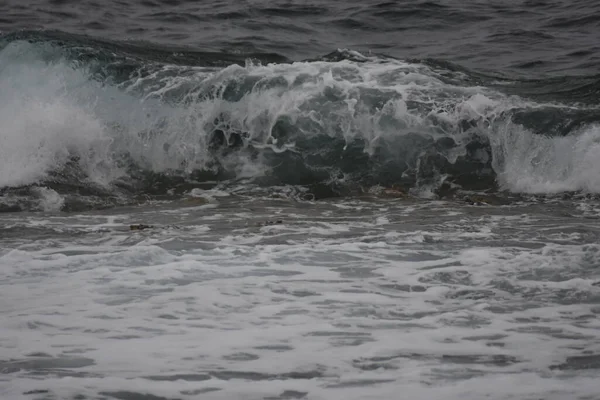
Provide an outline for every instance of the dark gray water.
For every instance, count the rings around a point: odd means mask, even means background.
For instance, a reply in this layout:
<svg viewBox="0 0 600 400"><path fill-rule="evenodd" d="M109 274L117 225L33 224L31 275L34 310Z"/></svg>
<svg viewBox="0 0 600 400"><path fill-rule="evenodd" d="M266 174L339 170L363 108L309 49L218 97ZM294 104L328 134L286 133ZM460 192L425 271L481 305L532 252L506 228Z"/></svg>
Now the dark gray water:
<svg viewBox="0 0 600 400"><path fill-rule="evenodd" d="M430 1L426 2L184 1L101 2L64 0L19 2L0 0L0 398L36 400L305 399L478 399L529 400L598 399L600 286L600 105L600 5L590 1Z"/></svg>
<svg viewBox="0 0 600 400"><path fill-rule="evenodd" d="M294 60L319 57L341 47L363 52L381 53L402 58L436 58L458 63L466 67L503 73L517 73L533 77L547 72L557 76L577 74L597 74L599 66L600 6L595 2L587 0L565 1L372 1L273 1L263 0L241 1L138 1L132 2L110 1L30 1L26 3L8 0L2 3L0 29L5 33L21 29L57 30L70 33L114 40L159 44L168 48L181 48L222 53L275 53Z"/></svg>

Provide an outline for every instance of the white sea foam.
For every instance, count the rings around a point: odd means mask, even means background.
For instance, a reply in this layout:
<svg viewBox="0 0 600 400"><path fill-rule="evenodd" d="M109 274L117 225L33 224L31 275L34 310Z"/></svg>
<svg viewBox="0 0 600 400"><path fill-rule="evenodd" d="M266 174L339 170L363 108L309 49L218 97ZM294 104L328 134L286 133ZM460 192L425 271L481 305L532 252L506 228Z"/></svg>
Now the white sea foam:
<svg viewBox="0 0 600 400"><path fill-rule="evenodd" d="M577 398L596 393L595 377L567 359L599 352L597 311L599 246L590 236L597 231L594 220L559 217L551 204L535 211L524 205L511 208L487 208L483 216L470 208L442 202L406 203L394 202L299 203L222 196L213 209L172 207L181 213L165 213L165 204L143 207L129 214L102 212L79 215L2 216L15 234L11 241L0 241L0 366L8 379L0 384L3 397L19 399L30 390L45 390L56 398L97 397L118 391L184 399L259 398L306 393L306 398L389 399L401 391L414 398L463 399ZM584 236L555 242L551 232L559 227L562 232L587 232ZM144 231L128 231L127 224L132 219L157 225ZM281 215L282 224L264 225L275 215Z"/></svg>
<svg viewBox="0 0 600 400"><path fill-rule="evenodd" d="M514 124L507 124L501 128L493 138L495 145L495 158L503 161L497 164L500 182L506 187L514 191L534 193L553 193L565 191L576 191L581 190L594 193L600 192L600 127L594 125L586 127L574 134L564 137L551 137L533 134Z"/></svg>
<svg viewBox="0 0 600 400"><path fill-rule="evenodd" d="M54 190L44 187L38 187L35 191L38 196L40 197L39 201L39 205L42 211L53 212L60 211L64 204L64 198Z"/></svg>
<svg viewBox="0 0 600 400"><path fill-rule="evenodd" d="M110 139L107 135L104 124L92 111L80 105L78 99L73 97L69 88L82 84L89 85L89 78L80 72L67 69L63 66L52 66L44 65L40 62L27 65L20 63L15 64L10 62L11 54L10 49L5 49L0 52L0 62L4 65L0 72L0 124L2 145L0 147L0 187L33 183L42 178L51 170L58 169L68 161L68 156L74 154L82 157L81 164L87 174L94 179L102 175L99 171L110 158L106 151Z"/></svg>

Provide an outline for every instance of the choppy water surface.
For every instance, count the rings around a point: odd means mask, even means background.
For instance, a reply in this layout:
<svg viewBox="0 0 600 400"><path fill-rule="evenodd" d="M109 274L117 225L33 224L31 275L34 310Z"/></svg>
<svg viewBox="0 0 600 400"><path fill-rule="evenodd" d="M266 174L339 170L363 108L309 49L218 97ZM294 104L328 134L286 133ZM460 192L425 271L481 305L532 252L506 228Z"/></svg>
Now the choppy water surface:
<svg viewBox="0 0 600 400"><path fill-rule="evenodd" d="M167 203L72 215L22 214L3 217L1 269L1 375L4 398L114 398L119 399L170 398L394 398L400 390L409 398L520 399L594 398L597 393L600 297L598 203L583 200L575 208L571 202L523 203L508 206L474 205L452 202L368 198L314 203L220 196L201 206L192 198L181 203ZM131 231L130 224L153 224L152 228Z"/></svg>
<svg viewBox="0 0 600 400"><path fill-rule="evenodd" d="M318 1L170 1L105 2L60 0L19 2L0 1L0 398L36 400L295 399L599 399L597 379L600 369L600 208L599 7L593 1Z"/></svg>
<svg viewBox="0 0 600 400"><path fill-rule="evenodd" d="M599 65L600 7L597 2L586 0L471 0L460 2L446 0L420 1L349 0L345 1L255 0L234 1L214 0L201 2L181 0L154 0L118 1L33 0L23 3L17 0L8 0L0 4L0 30L5 33L21 29L55 30L120 41L139 42L146 48L161 46L175 50L186 48L229 54L264 53L278 54L295 60L318 57L339 48L347 48L363 52L383 53L402 58L432 58L449 60L472 68L534 75L551 72L557 75L570 75L574 72L597 74Z"/></svg>

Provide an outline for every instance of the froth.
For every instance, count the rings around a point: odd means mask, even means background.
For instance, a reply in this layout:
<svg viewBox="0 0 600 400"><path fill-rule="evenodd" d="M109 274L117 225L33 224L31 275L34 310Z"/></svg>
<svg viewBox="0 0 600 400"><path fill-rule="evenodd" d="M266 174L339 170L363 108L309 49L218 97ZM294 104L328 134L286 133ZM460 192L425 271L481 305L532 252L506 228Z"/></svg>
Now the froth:
<svg viewBox="0 0 600 400"><path fill-rule="evenodd" d="M595 193L600 192L600 126L590 126L574 134L563 137L552 137L534 134L515 124L507 123L498 130L492 138L495 165L500 183L506 188L516 192L539 193L554 193L568 191L585 191Z"/></svg>
<svg viewBox="0 0 600 400"><path fill-rule="evenodd" d="M4 64L0 72L0 117L2 133L2 144L0 148L0 186L14 186L30 184L44 178L49 171L58 170L75 156L87 176L100 181L107 176L102 166L111 158L108 149L110 141L103 122L94 114L92 104L83 104L74 89L83 85L89 89L93 86L86 75L79 71L71 69L63 64L48 65L40 61L21 62L18 55L23 54L14 46L9 46L0 53L0 63Z"/></svg>
<svg viewBox="0 0 600 400"><path fill-rule="evenodd" d="M64 205L65 201L63 197L55 191L51 189L44 187L40 187L35 190L40 197L39 202L39 206L42 211L53 212L60 211Z"/></svg>

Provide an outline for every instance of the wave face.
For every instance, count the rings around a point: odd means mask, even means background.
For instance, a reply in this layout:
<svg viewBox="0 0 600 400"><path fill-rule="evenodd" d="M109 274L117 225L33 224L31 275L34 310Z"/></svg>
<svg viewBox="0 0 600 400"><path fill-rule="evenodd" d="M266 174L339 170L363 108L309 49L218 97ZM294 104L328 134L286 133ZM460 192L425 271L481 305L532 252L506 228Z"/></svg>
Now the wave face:
<svg viewBox="0 0 600 400"><path fill-rule="evenodd" d="M569 191L600 193L600 110L595 103L600 81L599 76L538 80L514 80L482 74L433 60L407 61L340 50L313 61L291 62L274 54L231 55L214 53L174 52L162 48L110 42L61 34L23 32L0 38L0 189L5 210L36 208L37 194L50 190L66 198L68 204L84 203L95 207L145 196L176 195L202 185L226 184L268 187L287 185L302 186L319 197L357 193L374 186L395 186L418 195L432 195L444 188L531 193L555 193Z"/></svg>

